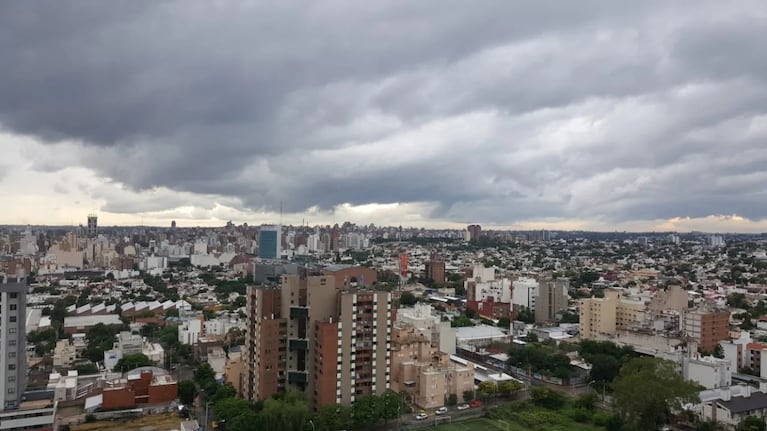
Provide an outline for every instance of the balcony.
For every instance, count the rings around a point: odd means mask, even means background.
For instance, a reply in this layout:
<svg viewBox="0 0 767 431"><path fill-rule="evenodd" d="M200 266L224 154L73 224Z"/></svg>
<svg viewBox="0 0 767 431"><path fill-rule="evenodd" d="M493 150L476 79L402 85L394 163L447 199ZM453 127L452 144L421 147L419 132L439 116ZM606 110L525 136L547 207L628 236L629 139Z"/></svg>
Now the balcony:
<svg viewBox="0 0 767 431"><path fill-rule="evenodd" d="M288 383L292 384L296 384L307 383L308 381L308 377L306 372L296 371L289 371L288 374Z"/></svg>
<svg viewBox="0 0 767 431"><path fill-rule="evenodd" d="M303 318L308 318L309 316L309 307L291 306L290 309L290 318L292 319Z"/></svg>
<svg viewBox="0 0 767 431"><path fill-rule="evenodd" d="M308 349L308 340L304 339L298 339L294 338L289 340L289 349L292 351L307 351Z"/></svg>

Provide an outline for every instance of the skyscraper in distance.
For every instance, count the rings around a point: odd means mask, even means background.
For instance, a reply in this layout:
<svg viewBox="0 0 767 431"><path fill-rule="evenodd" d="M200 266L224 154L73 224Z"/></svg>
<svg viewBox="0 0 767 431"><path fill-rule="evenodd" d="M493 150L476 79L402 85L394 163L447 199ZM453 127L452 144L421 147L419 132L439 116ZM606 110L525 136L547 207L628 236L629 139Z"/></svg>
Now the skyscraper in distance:
<svg viewBox="0 0 767 431"><path fill-rule="evenodd" d="M87 232L89 237L93 237L96 236L98 231L97 226L97 215L93 214L89 214L87 218Z"/></svg>
<svg viewBox="0 0 767 431"><path fill-rule="evenodd" d="M258 256L263 259L280 259L282 249L281 226L279 225L275 225L273 226L262 226L259 231L259 252Z"/></svg>

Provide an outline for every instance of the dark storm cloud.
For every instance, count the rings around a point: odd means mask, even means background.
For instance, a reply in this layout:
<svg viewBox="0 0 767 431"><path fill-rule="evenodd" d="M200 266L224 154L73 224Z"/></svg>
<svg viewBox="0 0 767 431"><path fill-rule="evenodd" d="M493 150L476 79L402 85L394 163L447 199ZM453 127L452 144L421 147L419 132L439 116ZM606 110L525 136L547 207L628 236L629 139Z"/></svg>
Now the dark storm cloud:
<svg viewBox="0 0 767 431"><path fill-rule="evenodd" d="M33 135L51 142L66 140L82 142L76 160L127 187L147 191L142 195L101 196L112 211L162 210L187 204L210 208L216 196L234 206L273 210L281 200L289 212L316 206L325 210L341 203L434 202L434 217L501 222L540 217L584 217L613 220L732 213L763 218L767 204L749 189L759 183L760 165L725 155L751 151L751 160L764 156L767 61L765 4L761 1L717 2L537 2L483 1L369 2L343 1L308 3L134 1L0 2L0 125L16 133ZM175 199L148 193L160 187L191 193ZM40 162L39 170L57 166Z"/></svg>

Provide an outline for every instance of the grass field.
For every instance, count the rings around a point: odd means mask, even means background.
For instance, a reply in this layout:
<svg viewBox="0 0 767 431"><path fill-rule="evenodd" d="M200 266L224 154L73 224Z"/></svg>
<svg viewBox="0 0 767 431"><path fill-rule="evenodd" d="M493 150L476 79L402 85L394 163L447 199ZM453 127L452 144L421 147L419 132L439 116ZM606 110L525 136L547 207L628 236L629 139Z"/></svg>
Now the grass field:
<svg viewBox="0 0 767 431"><path fill-rule="evenodd" d="M161 414L146 416L131 420L109 421L100 421L75 425L71 427L72 431L107 431L117 429L123 431L166 431L178 429L181 419L175 414Z"/></svg>
<svg viewBox="0 0 767 431"><path fill-rule="evenodd" d="M535 425L531 426L509 420L494 419L486 418L479 418L470 420L440 425L435 428L428 428L438 431L540 431L601 431L605 428L597 427L592 425L579 423L572 421L563 420L556 423L548 423Z"/></svg>

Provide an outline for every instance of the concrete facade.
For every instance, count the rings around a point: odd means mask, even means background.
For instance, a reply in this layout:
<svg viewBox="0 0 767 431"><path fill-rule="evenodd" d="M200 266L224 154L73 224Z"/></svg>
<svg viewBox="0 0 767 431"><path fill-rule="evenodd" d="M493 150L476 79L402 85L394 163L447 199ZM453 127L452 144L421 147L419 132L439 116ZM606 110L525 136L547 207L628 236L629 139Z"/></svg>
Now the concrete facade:
<svg viewBox="0 0 767 431"><path fill-rule="evenodd" d="M0 274L0 388L4 389L0 393L0 410L4 410L17 408L21 402L26 385L27 366L26 359L26 303L27 283L25 278L6 277L4 274Z"/></svg>

